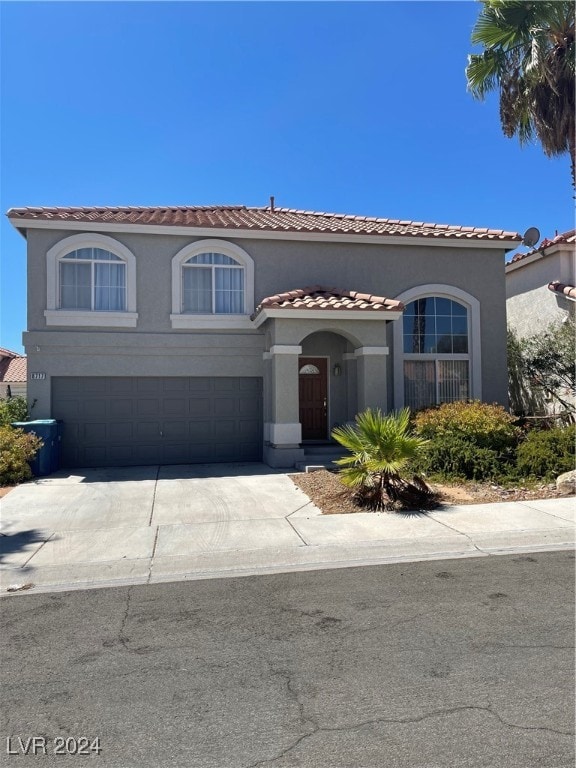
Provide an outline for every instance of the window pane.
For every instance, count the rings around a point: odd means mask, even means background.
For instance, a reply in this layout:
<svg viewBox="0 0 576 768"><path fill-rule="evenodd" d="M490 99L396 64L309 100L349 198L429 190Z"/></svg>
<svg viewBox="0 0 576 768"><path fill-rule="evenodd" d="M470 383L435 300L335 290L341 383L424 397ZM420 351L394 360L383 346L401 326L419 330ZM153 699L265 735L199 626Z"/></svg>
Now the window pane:
<svg viewBox="0 0 576 768"><path fill-rule="evenodd" d="M466 315L461 316L452 316L452 334L467 334L468 330L467 325L467 319Z"/></svg>
<svg viewBox="0 0 576 768"><path fill-rule="evenodd" d="M437 341L438 337L433 333L427 334L423 338L423 348L419 351L426 353L435 353L437 350Z"/></svg>
<svg viewBox="0 0 576 768"><path fill-rule="evenodd" d="M457 302L453 301L452 304L452 316L467 316L467 311L466 307L461 304Z"/></svg>
<svg viewBox="0 0 576 768"><path fill-rule="evenodd" d="M91 264L67 263L64 262L60 264L60 307L63 309L91 309Z"/></svg>
<svg viewBox="0 0 576 768"><path fill-rule="evenodd" d="M413 410L417 410L435 404L436 391L435 374L435 361L404 361L404 387L405 405L409 407Z"/></svg>
<svg viewBox="0 0 576 768"><path fill-rule="evenodd" d="M453 346L452 341L453 337L449 334L438 337L437 350L436 348L437 353L442 354L453 354Z"/></svg>
<svg viewBox="0 0 576 768"><path fill-rule="evenodd" d="M452 320L450 316L438 316L436 319L436 333L440 335L449 334L452 332Z"/></svg>
<svg viewBox="0 0 576 768"><path fill-rule="evenodd" d="M427 297L416 300L416 310L417 314L422 315L433 315L435 312L435 301L434 297Z"/></svg>
<svg viewBox="0 0 576 768"><path fill-rule="evenodd" d="M190 313L212 313L212 268L184 268L182 277L183 281L182 311Z"/></svg>
<svg viewBox="0 0 576 768"><path fill-rule="evenodd" d="M464 335L453 336L453 353L468 353L468 337Z"/></svg>
<svg viewBox="0 0 576 768"><path fill-rule="evenodd" d="M438 390L439 402L451 402L459 400L465 400L469 398L469 364L467 360L461 361L442 360L437 362L438 368Z"/></svg>
<svg viewBox="0 0 576 768"><path fill-rule="evenodd" d="M185 263L188 264L233 265L238 265L238 262L230 257L219 253L202 253L188 259Z"/></svg>
<svg viewBox="0 0 576 768"><path fill-rule="evenodd" d="M244 313L243 269L216 268L214 271L215 277L215 300L216 304L215 309L215 313L236 314Z"/></svg>
<svg viewBox="0 0 576 768"><path fill-rule="evenodd" d="M94 309L101 311L125 311L125 264L103 263L95 263L94 268L95 274Z"/></svg>
<svg viewBox="0 0 576 768"><path fill-rule="evenodd" d="M443 298L437 297L436 300L436 313L440 315L451 315L451 306L453 302L447 298Z"/></svg>
<svg viewBox="0 0 576 768"><path fill-rule="evenodd" d="M104 249L94 248L93 253L94 259L108 261L123 261L119 257Z"/></svg>

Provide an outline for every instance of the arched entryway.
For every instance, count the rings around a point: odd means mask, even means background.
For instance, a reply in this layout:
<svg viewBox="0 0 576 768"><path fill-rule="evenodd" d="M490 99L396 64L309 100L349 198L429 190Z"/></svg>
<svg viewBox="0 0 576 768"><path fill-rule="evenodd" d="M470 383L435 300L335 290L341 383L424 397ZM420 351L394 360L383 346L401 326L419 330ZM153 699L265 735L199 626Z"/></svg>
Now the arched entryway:
<svg viewBox="0 0 576 768"><path fill-rule="evenodd" d="M354 348L350 341L338 333L318 330L301 341L302 352L299 358L298 371L299 419L302 429L302 443L329 440L333 428L353 417L349 412L349 402L355 390L355 371L348 364L348 359L353 353Z"/></svg>

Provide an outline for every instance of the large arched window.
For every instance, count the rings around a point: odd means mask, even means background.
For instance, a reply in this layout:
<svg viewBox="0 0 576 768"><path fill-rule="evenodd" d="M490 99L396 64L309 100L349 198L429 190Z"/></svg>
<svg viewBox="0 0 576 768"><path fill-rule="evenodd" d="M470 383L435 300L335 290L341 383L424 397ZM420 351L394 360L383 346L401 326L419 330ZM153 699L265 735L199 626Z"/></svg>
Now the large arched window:
<svg viewBox="0 0 576 768"><path fill-rule="evenodd" d="M395 329L395 402L397 406L404 405L416 410L437 404L480 397L480 355L479 304L475 298L458 289L447 286L424 286L407 292L398 298L405 303L405 313Z"/></svg>
<svg viewBox="0 0 576 768"><path fill-rule="evenodd" d="M232 243L216 239L192 242L176 254L172 261L172 310L171 319L173 328L239 328L250 327L249 317L254 308L254 266L251 257L240 247Z"/></svg>
<svg viewBox="0 0 576 768"><path fill-rule="evenodd" d="M66 238L55 245L47 253L47 308L45 312L47 325L111 326L134 327L137 321L136 306L136 261L134 255L122 244L110 237L94 233L87 233Z"/></svg>

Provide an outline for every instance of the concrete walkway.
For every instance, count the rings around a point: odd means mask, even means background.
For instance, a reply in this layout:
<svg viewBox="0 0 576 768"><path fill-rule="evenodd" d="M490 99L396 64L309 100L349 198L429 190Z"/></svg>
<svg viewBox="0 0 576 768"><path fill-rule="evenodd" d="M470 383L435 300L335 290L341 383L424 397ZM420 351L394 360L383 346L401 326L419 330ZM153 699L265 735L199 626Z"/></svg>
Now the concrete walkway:
<svg viewBox="0 0 576 768"><path fill-rule="evenodd" d="M17 487L2 500L0 547L0 591L3 595L31 584L33 592L293 571L406 561L470 557L571 548L574 542L575 498L446 507L426 514L360 513L349 515L323 515L286 475L259 464L223 464L88 470L72 474L63 472Z"/></svg>

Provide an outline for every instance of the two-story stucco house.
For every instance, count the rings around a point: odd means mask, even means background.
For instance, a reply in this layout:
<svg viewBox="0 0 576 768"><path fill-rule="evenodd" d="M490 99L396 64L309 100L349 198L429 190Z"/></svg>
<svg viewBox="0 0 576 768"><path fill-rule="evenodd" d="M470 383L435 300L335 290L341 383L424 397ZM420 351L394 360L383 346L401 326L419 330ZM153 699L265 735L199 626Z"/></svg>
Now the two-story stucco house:
<svg viewBox="0 0 576 768"><path fill-rule="evenodd" d="M508 325L521 337L532 336L543 332L551 324L563 321L567 317L574 314L574 303L576 299L576 230L572 230L542 241L539 247L528 252L516 254L506 266L506 288Z"/></svg>
<svg viewBox="0 0 576 768"><path fill-rule="evenodd" d="M28 323L24 338L29 370L29 397L36 400L35 417L64 420L63 460L66 467L263 460L274 467L290 467L302 459L308 442L328 440L332 426L346 422L367 406L389 410L408 405L415 409L439 402L470 398L507 403L504 257L521 239L515 232L274 208L229 206L166 208L26 208L9 210L9 219L28 241Z"/></svg>

